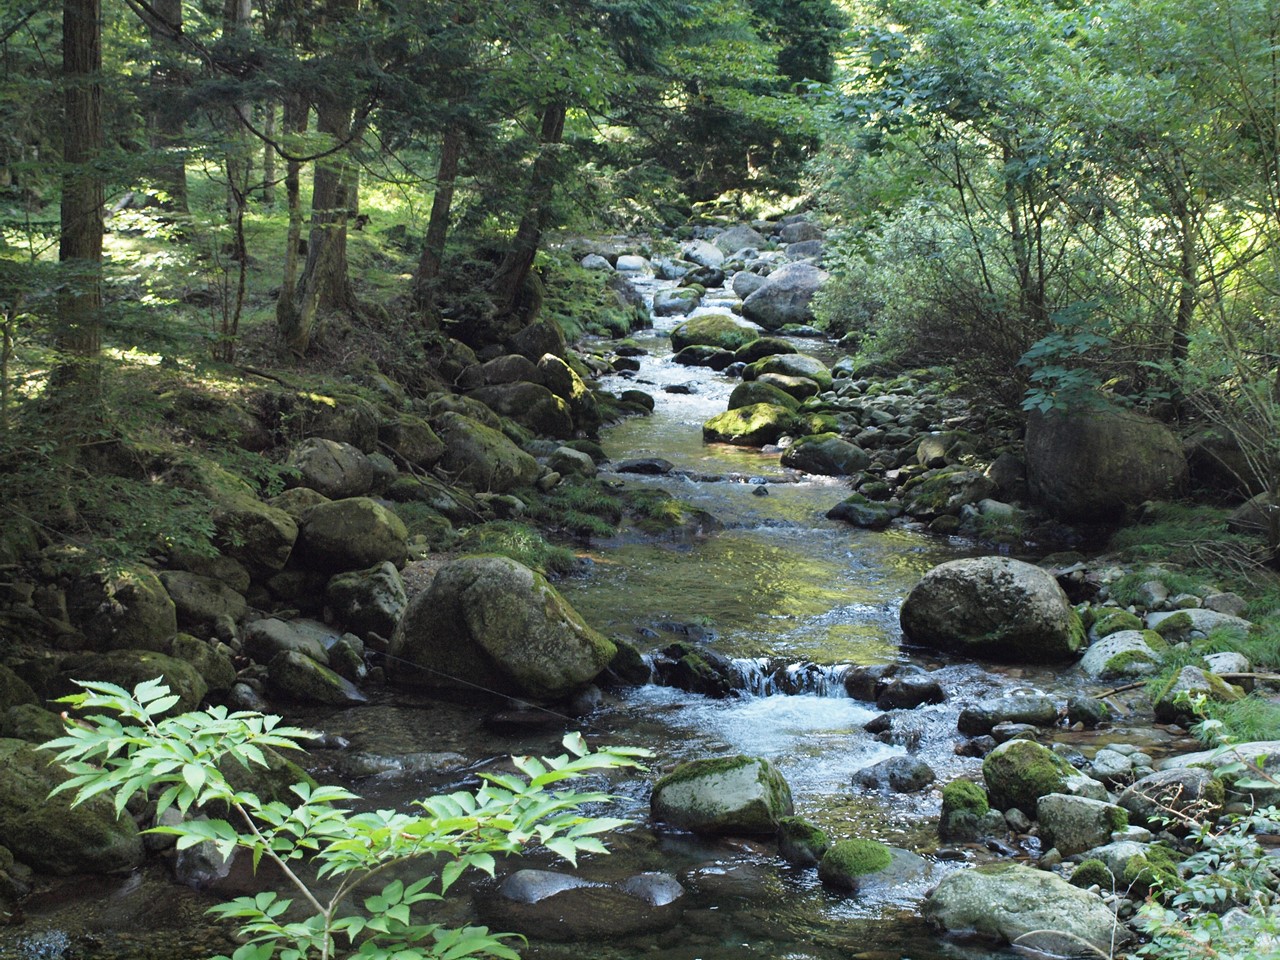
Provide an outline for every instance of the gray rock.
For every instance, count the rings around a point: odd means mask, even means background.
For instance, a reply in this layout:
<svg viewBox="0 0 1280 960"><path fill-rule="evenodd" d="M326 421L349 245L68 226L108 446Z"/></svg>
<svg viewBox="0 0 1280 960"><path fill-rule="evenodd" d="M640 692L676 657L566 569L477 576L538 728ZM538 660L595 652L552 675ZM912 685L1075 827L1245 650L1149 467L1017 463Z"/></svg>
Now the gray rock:
<svg viewBox="0 0 1280 960"><path fill-rule="evenodd" d="M1211 594L1203 598L1203 605L1205 609L1243 619L1248 605L1246 600L1237 594L1229 592Z"/></svg>
<svg viewBox="0 0 1280 960"><path fill-rule="evenodd" d="M1104 956L1110 956L1114 942L1127 942L1131 935L1098 896L1072 886L1052 873L1014 864L998 864L955 872L945 877L924 904L924 915L933 925L949 933L981 935L1030 948L1037 947L1050 954L1073 955L1082 940Z"/></svg>
<svg viewBox="0 0 1280 960"><path fill-rule="evenodd" d="M1236 701L1244 696L1243 691L1203 669L1189 665L1184 667L1153 697L1156 720L1162 723L1178 723L1189 726L1197 717L1187 698L1202 695L1212 700L1223 703Z"/></svg>
<svg viewBox="0 0 1280 960"><path fill-rule="evenodd" d="M1158 637L1145 631L1133 630L1123 630L1110 634L1088 648L1080 664L1086 674L1096 680L1111 680L1151 675L1158 671L1163 659L1162 649L1165 645ZM1158 647L1152 645L1152 636L1155 636Z"/></svg>
<svg viewBox="0 0 1280 960"><path fill-rule="evenodd" d="M767 278L766 283L743 300L743 315L768 330L775 330L790 323L809 324L814 320L811 303L813 297L827 279L829 275L807 261L797 261L775 271Z"/></svg>
<svg viewBox="0 0 1280 960"><path fill-rule="evenodd" d="M206 628L220 617L226 616L235 621L241 620L247 610L247 603L243 596L220 581L184 571L162 571L159 576L175 607L178 625L189 628Z"/></svg>
<svg viewBox="0 0 1280 960"><path fill-rule="evenodd" d="M1201 820L1196 808L1206 806L1211 810L1221 806L1224 800L1223 784L1215 778L1211 770L1191 765L1161 770L1139 779L1121 793L1116 801L1130 813L1132 821L1137 825L1163 827L1164 821L1179 813L1193 813ZM1192 754L1174 758L1180 763L1206 754ZM1220 764L1226 761L1218 760L1214 764Z"/></svg>
<svg viewBox="0 0 1280 960"><path fill-rule="evenodd" d="M706 241L697 240L685 245L682 249L683 258L700 266L718 268L722 266L725 260L725 252L713 244Z"/></svg>
<svg viewBox="0 0 1280 960"><path fill-rule="evenodd" d="M494 894L482 897L479 906L486 921L524 935L552 941L595 941L660 932L675 925L683 914L685 894L683 886L669 874L648 873L636 875L616 884L595 882L553 871L522 869L506 877Z"/></svg>
<svg viewBox="0 0 1280 960"><path fill-rule="evenodd" d="M1020 695L980 701L962 709L957 722L958 731L970 736L979 736L987 734L996 726L1003 723L1025 723L1045 727L1054 726L1060 717L1058 703L1051 697L1035 695Z"/></svg>
<svg viewBox="0 0 1280 960"><path fill-rule="evenodd" d="M76 578L68 592L68 613L71 623L83 633L88 647L99 650L142 649L159 650L177 630L176 608L159 578L151 569L141 564L125 563L114 569L90 573Z"/></svg>
<svg viewBox="0 0 1280 960"><path fill-rule="evenodd" d="M568 447L560 446L548 459L548 468L565 476L594 477L597 472L595 461L586 453Z"/></svg>
<svg viewBox="0 0 1280 960"><path fill-rule="evenodd" d="M1111 749L1105 748L1098 751L1090 762L1089 771L1094 778L1110 786L1129 781L1133 775L1133 762L1129 756Z"/></svg>
<svg viewBox="0 0 1280 960"><path fill-rule="evenodd" d="M452 412L443 414L436 423L446 447L440 466L453 478L453 482L468 485L473 489L505 494L515 488L532 485L540 473L537 461L519 448L500 432L469 417Z"/></svg>
<svg viewBox="0 0 1280 960"><path fill-rule="evenodd" d="M331 578L325 588L325 603L337 621L350 631L363 638L375 633L385 639L391 637L408 602L403 580L393 563L383 562L363 570L341 573Z"/></svg>
<svg viewBox="0 0 1280 960"><path fill-rule="evenodd" d="M745 270L735 273L731 282L731 290L738 298L744 300L765 285L767 281L767 277Z"/></svg>
<svg viewBox="0 0 1280 960"><path fill-rule="evenodd" d="M1127 812L1121 807L1111 803L1085 797L1060 794L1049 794L1039 798L1037 805L1037 818L1049 842L1066 858L1110 841L1112 834L1128 826Z"/></svg>
<svg viewBox="0 0 1280 960"><path fill-rule="evenodd" d="M481 686L538 698L552 698L567 695L591 682L617 654L614 645L586 624L572 607L539 575L516 561L501 557L479 556L454 559L439 570L429 588L411 601L393 635L390 652L400 663L388 668L392 682L417 687Z"/></svg>
<svg viewBox="0 0 1280 960"><path fill-rule="evenodd" d="M824 433L800 438L785 450L781 458L781 465L812 474L827 476L849 476L866 468L870 462L870 455L860 447L841 439L837 433Z"/></svg>
<svg viewBox="0 0 1280 960"><path fill-rule="evenodd" d="M268 663L278 654L284 652L298 652L322 664L328 664L326 648L338 634L333 629L316 621L303 620L285 621L274 618L268 618L248 624L243 635L244 652L258 662L264 664Z"/></svg>
<svg viewBox="0 0 1280 960"><path fill-rule="evenodd" d="M821 240L825 234L822 228L806 219L797 219L784 225L780 230L779 238L782 243L789 244L799 243L814 240Z"/></svg>
<svg viewBox="0 0 1280 960"><path fill-rule="evenodd" d="M868 790L889 791L896 793L916 793L930 786L937 779L934 770L924 761L916 757L899 756L891 757L856 772L853 776L853 784Z"/></svg>
<svg viewBox="0 0 1280 960"><path fill-rule="evenodd" d="M744 756L708 758L682 764L655 784L651 798L654 819L697 832L717 834L746 834L775 833L781 819L794 813L790 788L780 772L766 759Z"/></svg>
<svg viewBox="0 0 1280 960"><path fill-rule="evenodd" d="M101 794L75 807L70 806L75 792L65 792L50 798L51 790L71 779L71 775L51 762L51 755L20 739L0 739L0 767L5 771L0 781L0 843L35 871L65 876L78 873L126 873L142 863L145 850L134 821L127 814L117 817L111 801Z"/></svg>
<svg viewBox="0 0 1280 960"><path fill-rule="evenodd" d="M592 253L582 258L580 264L584 269L600 271L612 271L614 266L604 257L598 254Z"/></svg>
<svg viewBox="0 0 1280 960"><path fill-rule="evenodd" d="M759 248L765 245L766 241L765 237L752 227L745 224L740 224L723 231L714 238L714 244L727 256L745 248Z"/></svg>
<svg viewBox="0 0 1280 960"><path fill-rule="evenodd" d="M375 473L366 455L353 445L320 438L310 438L300 442L289 453L287 465L297 470L300 475L291 481L294 485L307 487L331 499L365 495L371 490Z"/></svg>
<svg viewBox="0 0 1280 960"><path fill-rule="evenodd" d="M366 698L350 681L305 655L295 651L287 651L278 654L269 664L269 675L272 688L282 697L303 703L345 706L366 702Z"/></svg>
<svg viewBox="0 0 1280 960"><path fill-rule="evenodd" d="M1201 608L1149 613L1146 618L1147 627L1154 629L1174 617L1190 619L1190 636L1206 636L1216 628L1229 628L1244 633L1252 626L1251 622L1235 616ZM1186 639L1180 636L1175 639Z"/></svg>
<svg viewBox="0 0 1280 960"><path fill-rule="evenodd" d="M1078 616L1051 574L1035 566L1007 558L989 557L947 562L933 569L915 586L901 607L900 620L905 635L913 643L1014 662L1050 661L1070 658L1083 646L1084 632Z"/></svg>
<svg viewBox="0 0 1280 960"><path fill-rule="evenodd" d="M298 559L309 567L331 573L366 568L385 561L401 566L406 561L408 533L403 520L373 499L357 497L318 505L307 512L301 525L297 547Z"/></svg>
<svg viewBox="0 0 1280 960"><path fill-rule="evenodd" d="M675 316L685 316L698 306L701 299L701 293L695 288L685 287L657 291L654 295L653 306L653 313L658 317Z"/></svg>
<svg viewBox="0 0 1280 960"><path fill-rule="evenodd" d="M946 698L941 686L935 678L927 675L905 675L892 680L880 692L876 699L876 705L879 710L910 709L926 704L942 704Z"/></svg>

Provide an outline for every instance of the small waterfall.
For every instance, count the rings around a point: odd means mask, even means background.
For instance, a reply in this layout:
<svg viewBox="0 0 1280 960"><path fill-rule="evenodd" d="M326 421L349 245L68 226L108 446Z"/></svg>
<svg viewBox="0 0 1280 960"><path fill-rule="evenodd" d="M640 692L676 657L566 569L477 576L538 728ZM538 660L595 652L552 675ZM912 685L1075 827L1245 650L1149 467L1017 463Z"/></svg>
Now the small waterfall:
<svg viewBox="0 0 1280 960"><path fill-rule="evenodd" d="M735 658L731 662L738 688L755 696L796 695L808 695L836 698L848 698L844 680L852 665L846 663L830 665L780 660L776 658Z"/></svg>

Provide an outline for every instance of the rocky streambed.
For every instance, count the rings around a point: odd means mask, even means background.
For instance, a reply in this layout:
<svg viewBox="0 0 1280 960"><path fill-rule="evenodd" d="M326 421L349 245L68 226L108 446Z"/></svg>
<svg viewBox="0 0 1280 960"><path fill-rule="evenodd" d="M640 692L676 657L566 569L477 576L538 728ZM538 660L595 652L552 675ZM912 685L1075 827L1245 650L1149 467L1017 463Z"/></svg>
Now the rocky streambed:
<svg viewBox="0 0 1280 960"><path fill-rule="evenodd" d="M306 481L265 508L234 497L257 551L244 557L244 587L193 597L218 574L165 571L163 586L187 611L206 610L208 645L167 640L171 657L195 664L205 689L224 666L220 696L253 707L264 693L325 735L305 764L316 779L350 784L374 808L472 784L509 754L555 754L565 730L581 729L593 743L647 747L653 768L610 778L617 814L633 821L575 870L540 854L501 865L497 882L460 886L439 917L450 924L478 920L527 935L526 957L710 958L995 957L1034 927L1106 947L1143 890L1115 894L1066 882L1086 854L1139 877L1159 828L1145 799L1158 789L1228 801L1206 774L1156 768L1193 749L1176 688L1229 696L1217 675L1249 672L1237 659L1186 667L1157 715L1131 682L1219 628L1241 628L1238 600L1209 588L1178 594L1153 571L1134 602L1117 603L1107 586L1132 572L1069 557L1041 568L1009 558L1031 538L1049 544L1056 527L1011 502L1026 491L1022 468L996 449L1011 438L921 375L887 378L859 372L799 320L820 272L807 255L784 267L786 249L816 240L798 227L782 249L757 258L691 243L683 265L625 256L603 261L628 273L655 324L623 342L586 343L579 365L621 406L650 412L604 428L600 451L529 438L518 451L496 413L559 437L601 416L569 363L513 354L458 363L468 396L436 395L386 432L388 446L483 490L414 492L442 516L519 516L522 484L552 488L574 474L596 475L644 508L631 532L576 545L584 570L553 585L512 560L441 557L412 540L384 506L422 478L391 480L382 503L367 497L375 468L329 438L305 438L293 453ZM0 930L1 957L199 957L226 948L225 933L199 923L199 906L255 887L243 864L171 860L81 890L0 864L0 877L35 891L19 900L23 922ZM480 613L497 595L533 597L514 634ZM22 701L8 712L6 735L38 739L45 711ZM544 630L572 639L573 656L543 657ZM733 310L753 297L763 331L745 327ZM54 682L107 661L62 662ZM243 593L276 616L246 618ZM338 626L304 620L326 607ZM1061 937L1032 945L1061 955ZM696 287L671 275L698 270Z"/></svg>

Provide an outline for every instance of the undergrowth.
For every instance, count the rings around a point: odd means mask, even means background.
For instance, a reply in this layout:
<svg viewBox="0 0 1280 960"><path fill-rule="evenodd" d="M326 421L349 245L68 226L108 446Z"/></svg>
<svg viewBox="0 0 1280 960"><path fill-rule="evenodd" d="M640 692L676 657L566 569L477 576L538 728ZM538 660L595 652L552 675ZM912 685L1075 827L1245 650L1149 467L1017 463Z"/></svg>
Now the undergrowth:
<svg viewBox="0 0 1280 960"><path fill-rule="evenodd" d="M471 527L462 534L455 546L461 551L498 554L517 561L547 576L561 576L572 572L578 567L578 560L572 550L551 544L536 530L526 524L507 520L498 520Z"/></svg>

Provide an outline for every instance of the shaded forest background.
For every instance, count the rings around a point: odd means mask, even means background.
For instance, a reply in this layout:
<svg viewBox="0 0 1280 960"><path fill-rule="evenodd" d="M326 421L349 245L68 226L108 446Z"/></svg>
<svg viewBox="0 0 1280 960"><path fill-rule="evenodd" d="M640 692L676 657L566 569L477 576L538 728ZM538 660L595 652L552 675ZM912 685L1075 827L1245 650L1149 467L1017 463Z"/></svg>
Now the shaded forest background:
<svg viewBox="0 0 1280 960"><path fill-rule="evenodd" d="M1280 383L1274 316L1280 284L1280 6L1272 2L833 2L829 0L511 0L502 4L341 0L203 3L4 0L0 7L0 453L17 517L124 550L160 530L202 543L200 511L178 487L93 483L100 451L114 449L152 414L147 369L175 371L215 395L264 368L348 379L381 374L426 391L453 338L481 350L544 316L568 335L625 333L627 311L601 277L579 269L562 239L627 231L669 237L694 226L812 206L836 228L819 319L853 351L876 363L944 364L1000 402L1048 412L1117 404L1217 426L1234 450L1238 492L1277 491ZM237 451L237 467L271 481L278 466Z"/></svg>

